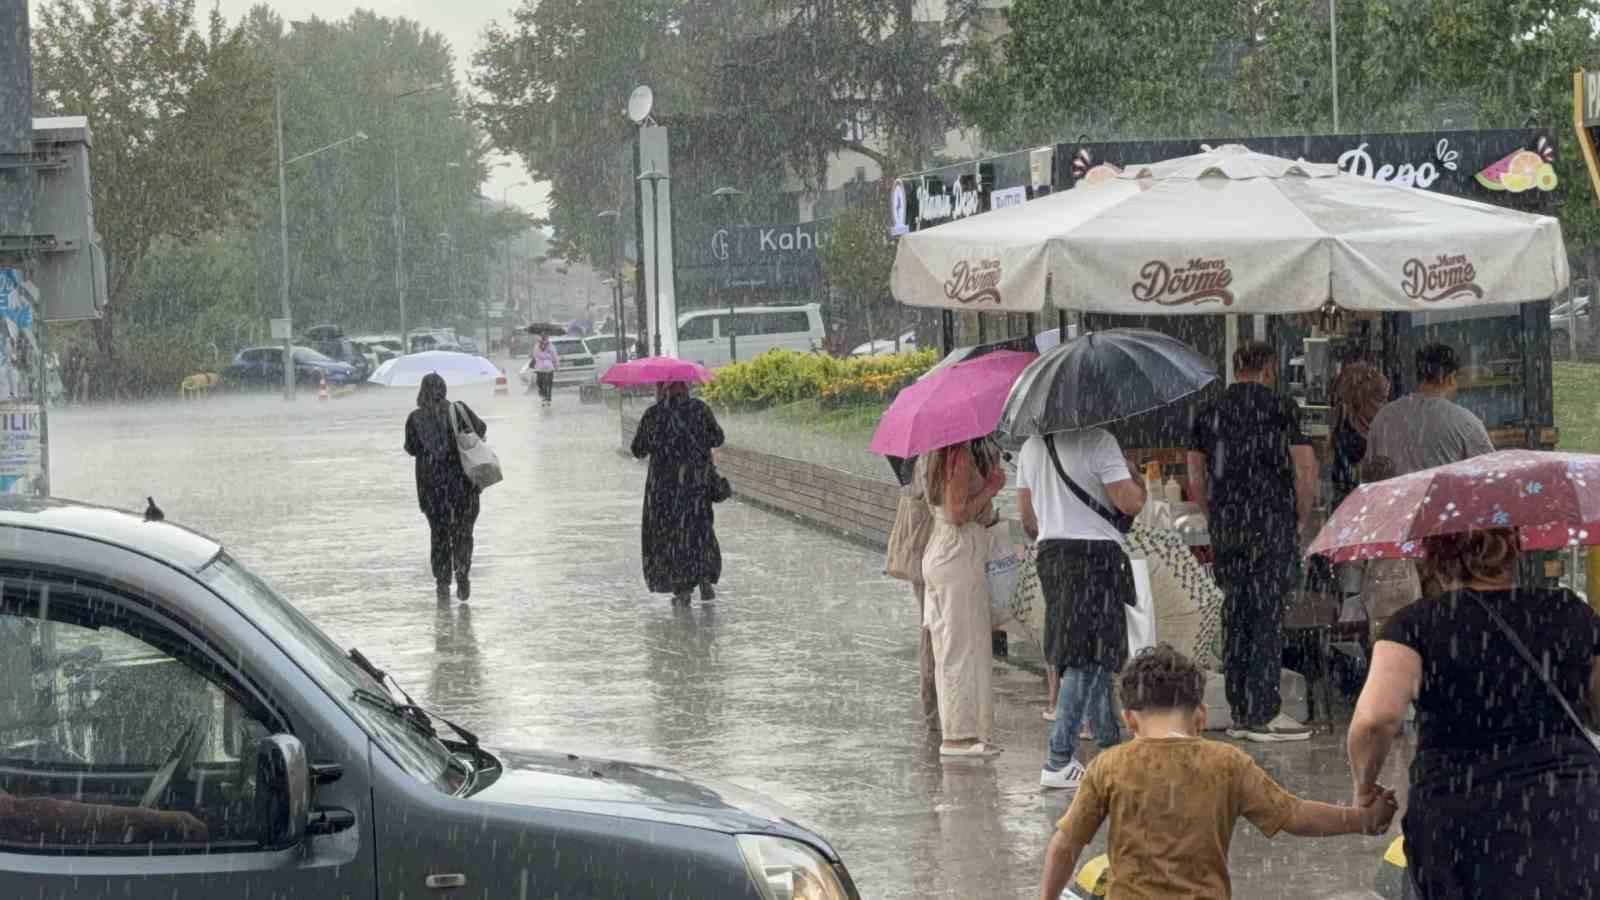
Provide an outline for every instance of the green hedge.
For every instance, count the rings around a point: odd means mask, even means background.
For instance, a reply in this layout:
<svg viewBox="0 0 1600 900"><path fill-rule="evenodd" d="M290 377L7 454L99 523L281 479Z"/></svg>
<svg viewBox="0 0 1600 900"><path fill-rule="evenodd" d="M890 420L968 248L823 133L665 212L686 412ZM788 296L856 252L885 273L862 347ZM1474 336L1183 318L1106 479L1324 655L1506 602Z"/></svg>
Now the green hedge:
<svg viewBox="0 0 1600 900"><path fill-rule="evenodd" d="M726 410L751 411L813 399L830 406L885 400L927 371L937 362L938 356L932 349L892 355L839 359L822 354L775 350L745 361L718 368L715 380L704 388L703 395L708 402Z"/></svg>

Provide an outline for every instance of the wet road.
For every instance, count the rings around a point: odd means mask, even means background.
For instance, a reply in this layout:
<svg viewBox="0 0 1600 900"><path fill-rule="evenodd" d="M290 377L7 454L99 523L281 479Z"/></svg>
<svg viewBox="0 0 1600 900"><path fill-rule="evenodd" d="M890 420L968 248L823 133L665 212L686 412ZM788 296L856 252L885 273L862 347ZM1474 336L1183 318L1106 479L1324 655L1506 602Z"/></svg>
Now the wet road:
<svg viewBox="0 0 1600 900"><path fill-rule="evenodd" d="M1044 846L1069 797L1039 792L1036 775L1044 753L1043 689L1036 677L997 666L997 740L1010 749L997 763L941 765L922 724L916 690L916 610L908 587L879 575L880 556L734 501L717 508L726 569L719 603L677 612L642 588L637 528L644 468L619 455L617 415L561 392L551 412L519 394L494 399L486 387L459 392L486 421L508 479L483 495L471 606L437 607L427 565L427 528L415 502L411 462L401 449L402 425L412 391L370 392L325 403L247 396L113 410L64 410L52 414L52 472L57 495L136 509L153 495L171 519L212 534L293 600L342 645L359 646L427 704L498 745L542 747L663 763L763 790L835 842L867 898L1027 898L1035 895ZM1238 898L1329 897L1369 887L1387 839L1267 840L1243 824L1234 842L1234 892ZM1341 739L1321 737L1312 744L1250 749L1290 789L1317 799L1343 801L1349 784Z"/></svg>

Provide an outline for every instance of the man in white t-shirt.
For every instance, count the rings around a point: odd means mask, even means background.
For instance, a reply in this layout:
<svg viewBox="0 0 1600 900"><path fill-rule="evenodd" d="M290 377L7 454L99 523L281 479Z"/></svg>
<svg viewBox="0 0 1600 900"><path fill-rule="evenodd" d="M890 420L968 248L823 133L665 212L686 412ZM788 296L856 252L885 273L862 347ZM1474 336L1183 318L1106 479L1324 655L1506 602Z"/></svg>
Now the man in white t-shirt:
<svg viewBox="0 0 1600 900"><path fill-rule="evenodd" d="M1102 428L1089 428L1029 439L1019 455L1017 499L1025 530L1038 541L1038 573L1046 600L1045 657L1060 677L1049 756L1041 773L1042 787L1076 789L1086 770L1074 757L1075 742L1082 719L1087 715L1096 741L1108 748L1121 737L1112 702L1112 682L1127 658L1126 606L1135 600L1131 567L1121 545L1122 532L1112 518L1135 516L1145 504L1145 489L1131 474L1116 439ZM1088 503L1063 480L1063 472L1082 492Z"/></svg>

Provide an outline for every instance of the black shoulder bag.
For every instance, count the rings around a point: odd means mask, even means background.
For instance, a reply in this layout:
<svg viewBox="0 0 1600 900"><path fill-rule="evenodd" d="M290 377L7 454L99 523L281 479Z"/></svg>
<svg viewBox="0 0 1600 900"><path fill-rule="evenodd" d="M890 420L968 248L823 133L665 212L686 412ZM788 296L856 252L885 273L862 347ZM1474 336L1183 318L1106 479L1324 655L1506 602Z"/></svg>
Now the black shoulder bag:
<svg viewBox="0 0 1600 900"><path fill-rule="evenodd" d="M1586 744L1600 757L1600 744L1596 744L1596 738L1552 680L1544 667L1540 665L1516 633L1498 612L1493 609L1481 596L1474 594L1474 599L1498 627L1525 663L1539 678L1570 721L1577 727Z"/></svg>
<svg viewBox="0 0 1600 900"><path fill-rule="evenodd" d="M1078 500L1107 521L1121 534L1128 534L1133 528L1135 519L1119 511L1106 507L1075 482L1066 472L1059 458L1053 435L1045 435L1044 441L1056 472Z"/></svg>

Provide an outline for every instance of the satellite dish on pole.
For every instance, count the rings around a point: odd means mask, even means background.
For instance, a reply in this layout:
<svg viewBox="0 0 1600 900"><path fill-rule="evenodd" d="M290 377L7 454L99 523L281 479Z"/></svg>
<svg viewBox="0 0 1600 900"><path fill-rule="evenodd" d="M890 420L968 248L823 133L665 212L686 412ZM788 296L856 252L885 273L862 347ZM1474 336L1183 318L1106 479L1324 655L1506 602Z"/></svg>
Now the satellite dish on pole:
<svg viewBox="0 0 1600 900"><path fill-rule="evenodd" d="M632 91L627 103L627 116L635 125L642 125L648 119L653 107L653 91L648 85L640 85Z"/></svg>

